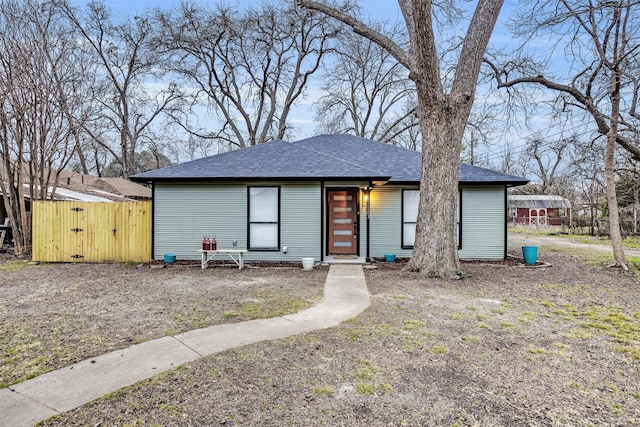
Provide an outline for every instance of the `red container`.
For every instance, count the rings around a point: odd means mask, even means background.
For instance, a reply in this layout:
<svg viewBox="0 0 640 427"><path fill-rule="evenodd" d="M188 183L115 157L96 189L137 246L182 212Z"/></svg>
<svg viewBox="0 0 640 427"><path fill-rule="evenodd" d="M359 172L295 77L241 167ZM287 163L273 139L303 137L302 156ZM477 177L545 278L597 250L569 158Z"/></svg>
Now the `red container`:
<svg viewBox="0 0 640 427"><path fill-rule="evenodd" d="M203 236L202 246L202 250L203 250L207 251L212 249L211 246L211 241L207 236Z"/></svg>

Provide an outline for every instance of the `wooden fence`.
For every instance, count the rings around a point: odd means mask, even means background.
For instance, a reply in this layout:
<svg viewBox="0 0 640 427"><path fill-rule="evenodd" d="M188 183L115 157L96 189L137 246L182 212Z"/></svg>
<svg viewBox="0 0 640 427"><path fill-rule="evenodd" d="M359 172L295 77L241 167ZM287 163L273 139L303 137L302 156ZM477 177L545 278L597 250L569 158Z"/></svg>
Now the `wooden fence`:
<svg viewBox="0 0 640 427"><path fill-rule="evenodd" d="M33 261L52 262L145 262L151 260L151 242L152 205L150 201L136 202L78 202L56 201L34 201L32 205L32 257Z"/></svg>

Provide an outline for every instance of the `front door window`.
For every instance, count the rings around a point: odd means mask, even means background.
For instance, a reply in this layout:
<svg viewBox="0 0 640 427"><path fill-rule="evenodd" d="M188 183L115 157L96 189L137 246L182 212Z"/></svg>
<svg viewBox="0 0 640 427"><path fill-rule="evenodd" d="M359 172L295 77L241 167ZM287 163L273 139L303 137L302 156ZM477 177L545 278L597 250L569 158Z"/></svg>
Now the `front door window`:
<svg viewBox="0 0 640 427"><path fill-rule="evenodd" d="M328 193L329 200L328 231L328 250L329 254L344 255L357 255L358 237L357 211L358 209L357 201L358 194L357 190L330 190Z"/></svg>

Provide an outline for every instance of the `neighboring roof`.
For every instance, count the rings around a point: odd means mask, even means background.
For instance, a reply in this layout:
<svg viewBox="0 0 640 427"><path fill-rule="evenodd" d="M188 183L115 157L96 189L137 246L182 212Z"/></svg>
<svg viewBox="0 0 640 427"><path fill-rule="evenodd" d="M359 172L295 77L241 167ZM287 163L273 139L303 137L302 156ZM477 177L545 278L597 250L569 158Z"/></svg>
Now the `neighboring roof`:
<svg viewBox="0 0 640 427"><path fill-rule="evenodd" d="M571 209L571 202L559 195L508 195L508 205L512 208L533 208L537 209L548 208L564 208Z"/></svg>
<svg viewBox="0 0 640 427"><path fill-rule="evenodd" d="M66 171L60 171L58 177L58 183L55 190L54 200L80 201L96 201L100 202L119 201L129 201L143 199L151 199L152 195L151 189L124 178L101 178L79 173ZM25 198L30 199L29 186L27 182L24 186ZM48 186L48 197L50 197L53 190L53 186ZM24 178L28 182L28 175L25 171ZM0 163L0 172L2 172L2 166Z"/></svg>
<svg viewBox="0 0 640 427"><path fill-rule="evenodd" d="M109 202L113 201L113 197L101 197L104 196L108 196L108 194L103 194L99 196L75 191L65 188L57 187L55 193L55 200L75 201L98 202ZM48 191L49 195L53 189L51 186Z"/></svg>
<svg viewBox="0 0 640 427"><path fill-rule="evenodd" d="M97 188L129 198L136 199L150 199L152 196L152 192L150 188L141 185L124 178L118 177L111 177L107 178L103 177L102 178L96 179L93 185Z"/></svg>
<svg viewBox="0 0 640 427"><path fill-rule="evenodd" d="M336 179L362 179L374 181L386 181L398 183L419 183L421 171L421 153L403 148L351 135L338 134L336 135L321 135L296 142L289 142L280 140L204 158L135 175L129 178L135 181L182 180L203 180L276 179L299 180ZM525 179L466 164L460 164L460 184L497 183L509 185L521 185L527 183Z"/></svg>
<svg viewBox="0 0 640 427"><path fill-rule="evenodd" d="M85 174L65 171L61 171L59 177L58 184L58 188L65 188L76 192L94 195L114 201L120 201L134 199L151 199L152 195L151 189L121 177L97 177Z"/></svg>

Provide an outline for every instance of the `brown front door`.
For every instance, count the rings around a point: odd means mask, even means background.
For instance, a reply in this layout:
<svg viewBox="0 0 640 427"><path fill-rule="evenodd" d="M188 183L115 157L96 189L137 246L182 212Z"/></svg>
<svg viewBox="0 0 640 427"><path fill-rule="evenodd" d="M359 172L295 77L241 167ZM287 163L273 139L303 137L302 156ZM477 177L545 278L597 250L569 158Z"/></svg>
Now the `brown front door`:
<svg viewBox="0 0 640 427"><path fill-rule="evenodd" d="M358 240L357 235L358 230L357 223L357 204L358 190L328 190L328 197L329 201L328 228L328 253L339 255L357 255Z"/></svg>

